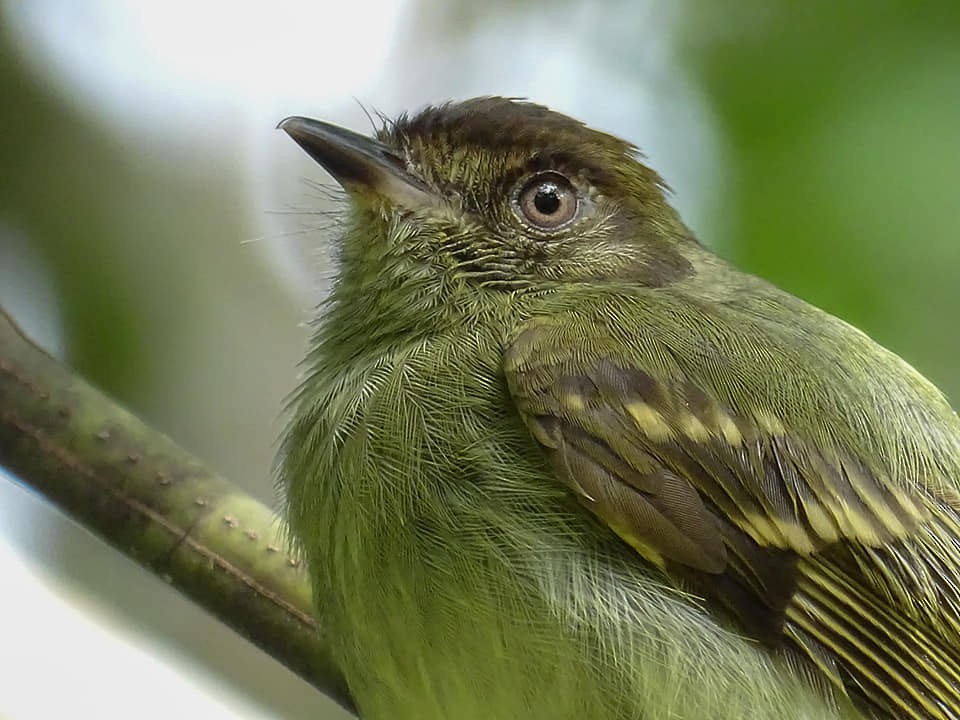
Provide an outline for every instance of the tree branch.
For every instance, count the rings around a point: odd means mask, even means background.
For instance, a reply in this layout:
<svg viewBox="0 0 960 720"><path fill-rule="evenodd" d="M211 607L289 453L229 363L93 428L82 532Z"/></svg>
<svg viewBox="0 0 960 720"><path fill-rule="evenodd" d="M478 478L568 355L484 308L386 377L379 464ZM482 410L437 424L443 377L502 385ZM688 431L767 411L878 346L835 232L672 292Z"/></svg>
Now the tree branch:
<svg viewBox="0 0 960 720"><path fill-rule="evenodd" d="M309 582L299 560L287 554L282 523L267 507L209 470L165 436L149 427L79 378L37 346L0 309L0 463L80 523L160 577L347 709L354 709L343 679L330 655L323 630L314 621Z"/></svg>

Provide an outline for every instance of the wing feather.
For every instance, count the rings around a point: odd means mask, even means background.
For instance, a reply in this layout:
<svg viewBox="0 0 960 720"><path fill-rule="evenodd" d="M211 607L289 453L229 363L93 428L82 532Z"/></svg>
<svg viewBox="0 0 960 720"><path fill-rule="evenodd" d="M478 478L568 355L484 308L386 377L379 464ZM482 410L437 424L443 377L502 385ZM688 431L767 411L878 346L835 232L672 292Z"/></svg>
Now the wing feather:
<svg viewBox="0 0 960 720"><path fill-rule="evenodd" d="M507 352L503 364L512 396L529 429L550 457L558 477L585 506L649 562L696 590L772 649L796 653L848 694L887 717L908 720L959 720L960 711L960 505L919 483L894 482L861 458L812 439L763 407L726 407L686 376L663 377L614 352L607 338L595 337L577 348L562 347L550 325L530 321Z"/></svg>

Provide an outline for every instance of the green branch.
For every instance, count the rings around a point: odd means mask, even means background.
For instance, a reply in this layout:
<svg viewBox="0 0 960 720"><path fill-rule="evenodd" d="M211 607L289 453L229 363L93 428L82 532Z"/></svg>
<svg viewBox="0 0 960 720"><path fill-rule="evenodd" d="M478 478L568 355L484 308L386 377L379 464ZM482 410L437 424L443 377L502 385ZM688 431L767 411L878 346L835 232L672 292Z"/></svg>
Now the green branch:
<svg viewBox="0 0 960 720"><path fill-rule="evenodd" d="M98 392L30 341L0 309L0 463L79 522L160 577L344 707L353 708L343 679L331 658L323 631L314 620L309 582L299 560L287 554L282 524L268 508L208 469L182 449Z"/></svg>

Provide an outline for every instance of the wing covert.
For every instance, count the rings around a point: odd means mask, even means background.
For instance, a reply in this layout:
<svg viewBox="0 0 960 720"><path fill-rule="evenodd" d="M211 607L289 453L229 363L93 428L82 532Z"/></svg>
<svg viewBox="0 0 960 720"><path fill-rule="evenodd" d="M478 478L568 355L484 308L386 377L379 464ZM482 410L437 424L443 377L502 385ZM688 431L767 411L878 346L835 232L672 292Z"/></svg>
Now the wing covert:
<svg viewBox="0 0 960 720"><path fill-rule="evenodd" d="M514 402L531 433L546 452L558 477L584 506L648 561L732 616L743 629L771 647L797 650L839 688L892 716L920 720L960 718L960 569L960 515L955 507L919 486L897 483L870 470L862 459L818 442L759 403L734 408L721 403L710 389L676 371L666 347L645 347L647 354L629 357L597 324L532 319L515 335L504 356L504 371Z"/></svg>

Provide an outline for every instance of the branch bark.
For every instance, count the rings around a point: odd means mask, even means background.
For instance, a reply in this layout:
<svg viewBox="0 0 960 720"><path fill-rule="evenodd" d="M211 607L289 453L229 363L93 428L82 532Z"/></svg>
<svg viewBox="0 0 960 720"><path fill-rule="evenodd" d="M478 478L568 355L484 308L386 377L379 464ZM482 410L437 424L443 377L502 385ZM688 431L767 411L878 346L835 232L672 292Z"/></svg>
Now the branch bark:
<svg viewBox="0 0 960 720"><path fill-rule="evenodd" d="M301 562L288 554L282 522L264 505L204 467L202 463L83 381L36 345L0 309L0 464L86 527L160 577L347 709L354 710L346 685L329 652L323 628L315 623L309 582Z"/></svg>

